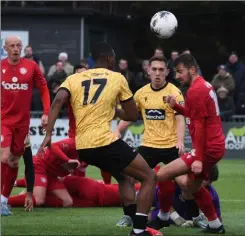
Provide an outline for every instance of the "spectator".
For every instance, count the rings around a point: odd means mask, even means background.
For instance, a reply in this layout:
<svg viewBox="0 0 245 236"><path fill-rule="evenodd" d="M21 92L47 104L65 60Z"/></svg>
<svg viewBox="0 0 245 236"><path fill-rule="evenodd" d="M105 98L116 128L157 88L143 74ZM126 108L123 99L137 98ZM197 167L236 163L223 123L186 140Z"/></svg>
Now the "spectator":
<svg viewBox="0 0 245 236"><path fill-rule="evenodd" d="M235 84L233 79L231 75L227 72L226 67L225 65L222 65L218 67L218 72L214 77L211 83L212 83L213 86L216 92L220 87L224 87L228 90L229 94L227 95L232 96L233 94L233 92L235 88Z"/></svg>
<svg viewBox="0 0 245 236"><path fill-rule="evenodd" d="M176 50L172 50L171 54L171 58L168 62L168 66L169 72L168 77L167 77L169 82L173 83L175 86L180 87L180 82L175 78L174 63L174 62L179 55L179 52Z"/></svg>
<svg viewBox="0 0 245 236"><path fill-rule="evenodd" d="M54 98L57 91L58 91L59 87L61 84L67 77L68 76L66 72L65 73L64 65L63 61L58 61L55 66L55 71L52 75L48 77L48 84L50 91L51 99L53 99Z"/></svg>
<svg viewBox="0 0 245 236"><path fill-rule="evenodd" d="M75 64L73 73L75 74L76 73L80 73L87 70L87 69L86 65L83 65L79 64L81 65L76 65Z"/></svg>
<svg viewBox="0 0 245 236"><path fill-rule="evenodd" d="M235 104L238 103L242 102L240 100L239 102L240 94L241 94L245 93L245 91L241 89L245 79L245 67L241 62L240 64L238 56L236 52L232 52L229 57L229 59L227 65L227 70L232 76L235 82L235 89L234 98Z"/></svg>
<svg viewBox="0 0 245 236"><path fill-rule="evenodd" d="M119 72L127 79L130 89L131 88L132 82L134 78L134 76L133 72L131 72L128 68L128 62L127 60L122 58L122 59L119 60L119 65L118 63L119 68Z"/></svg>
<svg viewBox="0 0 245 236"><path fill-rule="evenodd" d="M89 67L90 69L89 64L87 59L83 59L80 61L80 65L84 67L81 68L84 68L89 69Z"/></svg>
<svg viewBox="0 0 245 236"><path fill-rule="evenodd" d="M157 47L154 52L154 56L157 57L164 57L164 51L161 47Z"/></svg>
<svg viewBox="0 0 245 236"><path fill-rule="evenodd" d="M45 69L42 62L38 56L34 54L33 55L33 50L31 45L27 45L29 46L26 46L24 51L25 53L25 54L24 58L29 59L34 61L39 65L40 69L44 75L45 73Z"/></svg>
<svg viewBox="0 0 245 236"><path fill-rule="evenodd" d="M235 104L236 108L236 114L239 115L245 115L245 80L244 78L242 85L240 87L240 91L237 97L237 103Z"/></svg>
<svg viewBox="0 0 245 236"><path fill-rule="evenodd" d="M94 67L94 62L92 58L91 54L89 55L87 60L88 60L89 69L93 69Z"/></svg>
<svg viewBox="0 0 245 236"><path fill-rule="evenodd" d="M58 57L58 61L59 61L63 62L64 66L64 71L66 72L67 76L71 75L72 74L74 69L72 65L67 61L68 59L68 54L65 52L61 52L63 53L60 53ZM51 77L56 71L57 65L55 64L51 66L48 73L47 77Z"/></svg>
<svg viewBox="0 0 245 236"><path fill-rule="evenodd" d="M149 83L150 81L148 73L149 62L148 60L144 60L142 63L142 71L137 74L134 78L131 85L131 89L133 93L133 94L139 89Z"/></svg>
<svg viewBox="0 0 245 236"><path fill-rule="evenodd" d="M228 89L222 86L217 90L218 100L219 107L220 111L220 116L222 119L223 120L228 120L231 116L235 114L235 108L233 100L233 98L229 96L228 95L229 92Z"/></svg>

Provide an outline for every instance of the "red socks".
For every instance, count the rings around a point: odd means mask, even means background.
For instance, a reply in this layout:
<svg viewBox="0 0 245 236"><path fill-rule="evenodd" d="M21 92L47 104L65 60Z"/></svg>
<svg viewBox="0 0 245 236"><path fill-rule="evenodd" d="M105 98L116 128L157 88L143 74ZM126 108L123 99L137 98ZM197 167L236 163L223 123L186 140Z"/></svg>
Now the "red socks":
<svg viewBox="0 0 245 236"><path fill-rule="evenodd" d="M162 182L158 182L159 189L158 192L158 198L160 205L161 212L165 213L169 212L172 205L175 188L174 187L174 182L172 181L166 181Z"/></svg>
<svg viewBox="0 0 245 236"><path fill-rule="evenodd" d="M26 179L24 178L20 178L22 179L17 179L15 183L15 186L18 187L26 187Z"/></svg>
<svg viewBox="0 0 245 236"><path fill-rule="evenodd" d="M217 217L215 209L213 205L211 196L209 192L205 187L201 187L195 194L192 195L195 197L195 200L199 208L204 214L208 219L208 221L212 221L216 219L217 219Z"/></svg>
<svg viewBox="0 0 245 236"><path fill-rule="evenodd" d="M1 162L1 193L2 193L5 182L6 176L6 172L8 168L9 165L5 163Z"/></svg>
<svg viewBox="0 0 245 236"><path fill-rule="evenodd" d="M112 175L110 174L111 173L105 172L101 170L101 175L105 184L111 184Z"/></svg>
<svg viewBox="0 0 245 236"><path fill-rule="evenodd" d="M5 171L4 178L4 185L2 190L2 194L3 196L8 198L10 195L14 186L15 181L16 181L18 173L18 168L13 168L8 165L8 166ZM1 174L1 178L3 175L4 174Z"/></svg>

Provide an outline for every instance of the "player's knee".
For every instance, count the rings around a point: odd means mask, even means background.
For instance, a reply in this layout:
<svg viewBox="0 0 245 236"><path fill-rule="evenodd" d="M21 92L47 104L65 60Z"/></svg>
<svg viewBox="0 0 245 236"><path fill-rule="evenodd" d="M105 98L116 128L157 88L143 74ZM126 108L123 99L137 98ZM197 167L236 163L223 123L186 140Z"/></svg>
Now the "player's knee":
<svg viewBox="0 0 245 236"><path fill-rule="evenodd" d="M63 207L72 207L73 203L73 199L71 197L67 197L67 198L63 200Z"/></svg>
<svg viewBox="0 0 245 236"><path fill-rule="evenodd" d="M6 163L6 165L11 157L11 155L10 151L9 151L6 149L7 150L3 149L1 151L1 162Z"/></svg>
<svg viewBox="0 0 245 236"><path fill-rule="evenodd" d="M157 180L157 175L154 170L150 169L147 173L145 173L143 182L144 180L149 182L154 185L156 184Z"/></svg>
<svg viewBox="0 0 245 236"><path fill-rule="evenodd" d="M41 197L35 197L36 206L43 206L45 202L45 198Z"/></svg>

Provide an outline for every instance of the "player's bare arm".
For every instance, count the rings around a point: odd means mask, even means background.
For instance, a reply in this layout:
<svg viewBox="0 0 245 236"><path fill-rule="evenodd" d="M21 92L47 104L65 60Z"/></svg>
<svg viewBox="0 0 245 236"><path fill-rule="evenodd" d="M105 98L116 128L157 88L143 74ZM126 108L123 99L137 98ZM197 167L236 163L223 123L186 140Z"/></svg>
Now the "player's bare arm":
<svg viewBox="0 0 245 236"><path fill-rule="evenodd" d="M48 116L49 117L47 126L46 130L46 134L45 138L40 147L38 152L41 153L43 153L45 147L51 145L51 141L52 131L56 120L63 105L64 104L68 101L69 97L69 95L68 91L64 89L60 89L57 94L50 108L50 110Z"/></svg>
<svg viewBox="0 0 245 236"><path fill-rule="evenodd" d="M138 112L135 101L132 99L129 100L121 102L122 109L116 109L116 111L115 115L119 118L125 121L137 121L138 117Z"/></svg>
<svg viewBox="0 0 245 236"><path fill-rule="evenodd" d="M40 93L42 103L43 107L43 115L41 118L41 124L44 129L47 125L48 119L48 114L50 106L50 99L49 88L48 90L46 79L44 78L42 73L38 65L36 65L35 70L35 82L36 86L38 89Z"/></svg>
<svg viewBox="0 0 245 236"><path fill-rule="evenodd" d="M117 127L114 133L119 137L121 137L121 133L126 130L128 126L131 126L129 125L133 122L127 121L122 120L122 122L121 120Z"/></svg>
<svg viewBox="0 0 245 236"><path fill-rule="evenodd" d="M178 142L176 146L176 148L180 149L179 150L179 154L181 155L184 154L185 149L184 144L185 127L185 121L183 116L178 114L174 117L176 118L177 132L177 136Z"/></svg>

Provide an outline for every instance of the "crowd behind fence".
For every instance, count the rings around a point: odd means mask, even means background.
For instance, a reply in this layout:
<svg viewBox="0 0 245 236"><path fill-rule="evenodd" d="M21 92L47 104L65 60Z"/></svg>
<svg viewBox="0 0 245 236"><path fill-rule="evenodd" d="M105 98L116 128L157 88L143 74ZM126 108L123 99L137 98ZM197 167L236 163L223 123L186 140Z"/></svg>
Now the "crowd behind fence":
<svg viewBox="0 0 245 236"><path fill-rule="evenodd" d="M226 64L217 65L217 73L211 78L204 78L212 84L217 94L220 111L220 115L222 119L227 120L234 115L245 115L245 67L243 63L239 61L239 57L237 52L231 52ZM68 59L68 55L66 52L62 52L58 55L57 60L48 70L45 70L45 64L34 52L34 51L30 45L25 48L25 58L33 60L39 65L47 81L50 92L51 99L52 101L61 83L70 75L76 72L76 68L83 67L86 69L93 68L93 61L91 57L82 60L75 65L71 65ZM139 89L150 82L149 74L147 70L149 66L149 60L142 60L141 71L135 72L130 70L130 66L126 58L122 58L118 60L117 71L124 75L128 82L130 88L133 94ZM188 88L181 85L175 77L175 74L173 66L175 60L181 52L191 54L190 50L187 49L180 52L176 50L172 51L168 61L169 74L168 75L167 80L175 85L185 94ZM38 90L34 88L33 99L31 110L34 111L38 111L42 110L42 107ZM152 56L162 56L167 57L169 56L164 54L164 49L157 47ZM201 65L198 65L198 73L202 75Z"/></svg>

